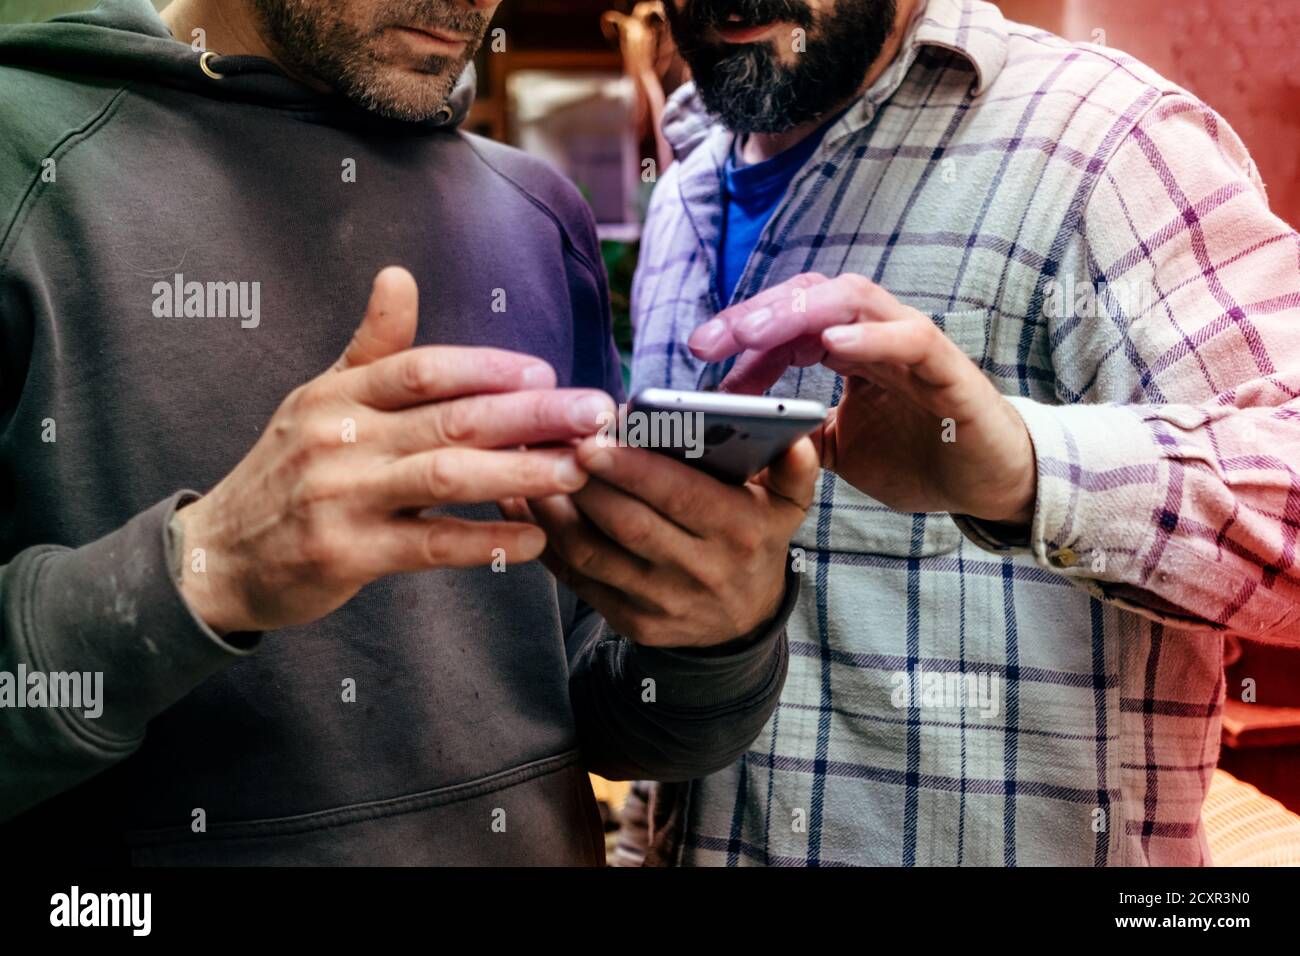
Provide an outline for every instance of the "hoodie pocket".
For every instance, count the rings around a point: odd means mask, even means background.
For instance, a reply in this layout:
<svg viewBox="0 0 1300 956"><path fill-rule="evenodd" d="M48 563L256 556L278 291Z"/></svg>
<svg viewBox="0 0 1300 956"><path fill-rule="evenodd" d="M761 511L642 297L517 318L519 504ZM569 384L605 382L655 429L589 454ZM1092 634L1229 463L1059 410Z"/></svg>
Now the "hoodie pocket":
<svg viewBox="0 0 1300 956"><path fill-rule="evenodd" d="M126 834L134 865L386 865L390 866L491 865L601 866L605 861L601 819L579 752L569 751L468 782L280 818L240 821L208 821L206 831L196 834L186 825Z"/></svg>
<svg viewBox="0 0 1300 956"><path fill-rule="evenodd" d="M928 557L956 550L963 535L947 513L902 513L886 506L828 472L823 472L818 481L813 503L805 520L792 539L792 546L808 550L822 550L903 558ZM932 321L974 362L983 368L990 339L992 311L987 309L931 314ZM827 404L833 399L835 374L819 367L825 381L810 381L806 371L799 388L799 397L817 398Z"/></svg>

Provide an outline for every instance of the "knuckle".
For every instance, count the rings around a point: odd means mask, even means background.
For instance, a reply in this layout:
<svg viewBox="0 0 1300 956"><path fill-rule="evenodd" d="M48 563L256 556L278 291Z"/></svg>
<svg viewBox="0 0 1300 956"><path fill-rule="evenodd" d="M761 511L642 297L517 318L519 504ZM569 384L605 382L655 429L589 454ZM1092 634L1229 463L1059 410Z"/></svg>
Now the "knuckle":
<svg viewBox="0 0 1300 956"><path fill-rule="evenodd" d="M855 295L864 296L870 295L876 286L871 280L857 273L845 273L838 277L839 282Z"/></svg>
<svg viewBox="0 0 1300 956"><path fill-rule="evenodd" d="M319 416L312 416L300 424L297 430L297 441L300 446L309 451L320 451L337 446L342 442L342 418L337 422L331 422Z"/></svg>
<svg viewBox="0 0 1300 956"><path fill-rule="evenodd" d="M420 542L420 551L418 557L426 566L438 566L446 563L451 555L453 546L443 528L435 524L425 530Z"/></svg>
<svg viewBox="0 0 1300 956"><path fill-rule="evenodd" d="M711 594L717 594L725 591L729 582L730 576L724 567L722 562L714 560L705 560L699 564L695 570L695 575L700 584Z"/></svg>
<svg viewBox="0 0 1300 956"><path fill-rule="evenodd" d="M287 395L281 405L281 410L290 417L297 417L320 405L321 387L314 381L297 386Z"/></svg>
<svg viewBox="0 0 1300 956"><path fill-rule="evenodd" d="M510 425L509 430L535 436L541 434L545 431L555 405L550 396L543 397L526 395L512 395L503 400L502 412ZM534 474L530 468L529 475Z"/></svg>
<svg viewBox="0 0 1300 956"><path fill-rule="evenodd" d="M294 484L291 492L289 505L291 513L301 515L334 498L339 493L335 482L321 472L308 470Z"/></svg>
<svg viewBox="0 0 1300 956"><path fill-rule="evenodd" d="M668 494L663 513L674 516L680 523L688 524L694 524L699 514L700 508L700 497L689 488L676 488Z"/></svg>
<svg viewBox="0 0 1300 956"><path fill-rule="evenodd" d="M266 436L282 447L292 447L292 441L295 434L298 417L293 410L286 409L282 414L277 414L268 425Z"/></svg>
<svg viewBox="0 0 1300 956"><path fill-rule="evenodd" d="M439 407L431 422L432 438L439 444L455 445L471 443L476 433L476 428L473 415L466 402L450 402Z"/></svg>
<svg viewBox="0 0 1300 956"><path fill-rule="evenodd" d="M675 618L680 610L686 606L688 602L680 588L649 588L642 592L638 593L636 609L648 620L658 621Z"/></svg>
<svg viewBox="0 0 1300 956"><path fill-rule="evenodd" d="M916 344L929 348L935 346L943 335L936 324L926 316L919 314L908 318L910 325L909 335Z"/></svg>
<svg viewBox="0 0 1300 956"><path fill-rule="evenodd" d="M304 399L305 385L299 385L291 390L284 398L281 403L279 409L282 414L291 415L296 412L301 405Z"/></svg>
<svg viewBox="0 0 1300 956"><path fill-rule="evenodd" d="M594 569L599 559L596 549L591 545L574 541L566 541L566 547L568 562L574 571L587 576L590 571Z"/></svg>
<svg viewBox="0 0 1300 956"><path fill-rule="evenodd" d="M461 483L459 473L448 456L437 453L432 453L423 467L424 490L435 501L451 500L459 493Z"/></svg>
<svg viewBox="0 0 1300 956"><path fill-rule="evenodd" d="M741 561L748 562L752 561L763 548L764 532L762 528L738 528L732 532L731 546L733 551Z"/></svg>
<svg viewBox="0 0 1300 956"><path fill-rule="evenodd" d="M557 489L556 470L557 458L550 455L533 452L523 453L522 464L520 470L521 477L526 485L534 489L548 493L554 493Z"/></svg>
<svg viewBox="0 0 1300 956"><path fill-rule="evenodd" d="M760 549L764 541L766 529L759 520L738 522L733 528L731 534L733 546L743 554L747 556L752 556Z"/></svg>
<svg viewBox="0 0 1300 956"><path fill-rule="evenodd" d="M341 564L347 552L336 533L328 530L317 529L305 536L301 544L300 551L301 560L314 572L324 578L333 578L338 576Z"/></svg>
<svg viewBox="0 0 1300 956"><path fill-rule="evenodd" d="M636 550L639 546L644 544L650 539L653 532L653 525L645 516L620 514L613 519L613 529L619 541L632 550Z"/></svg>
<svg viewBox="0 0 1300 956"><path fill-rule="evenodd" d="M533 402L532 407L528 414L529 425L535 434L541 434L549 432L551 423L563 421L570 400L561 394L552 393L547 395L541 400Z"/></svg>
<svg viewBox="0 0 1300 956"><path fill-rule="evenodd" d="M426 389L421 363L426 362L428 358L417 352L409 351L404 354L396 366L395 374L399 385L403 391L414 395L422 394Z"/></svg>

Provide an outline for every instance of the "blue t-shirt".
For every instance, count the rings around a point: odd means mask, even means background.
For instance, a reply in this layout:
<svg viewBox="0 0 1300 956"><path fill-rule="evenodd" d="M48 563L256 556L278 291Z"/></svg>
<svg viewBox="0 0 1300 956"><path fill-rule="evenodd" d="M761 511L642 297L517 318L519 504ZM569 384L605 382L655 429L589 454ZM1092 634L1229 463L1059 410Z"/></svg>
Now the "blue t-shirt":
<svg viewBox="0 0 1300 956"><path fill-rule="evenodd" d="M717 283L720 299L724 305L728 303L763 230L798 170L811 158L836 116L793 146L771 158L749 166L735 167L733 159L729 154L723 173L723 216L719 247Z"/></svg>

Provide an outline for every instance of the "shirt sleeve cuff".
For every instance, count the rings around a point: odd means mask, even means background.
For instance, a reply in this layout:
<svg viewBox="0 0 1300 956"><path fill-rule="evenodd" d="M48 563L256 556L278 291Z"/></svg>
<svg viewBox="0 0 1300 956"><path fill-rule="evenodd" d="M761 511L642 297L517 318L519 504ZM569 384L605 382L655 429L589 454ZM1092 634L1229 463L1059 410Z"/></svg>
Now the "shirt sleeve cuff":
<svg viewBox="0 0 1300 956"><path fill-rule="evenodd" d="M1177 514L1167 513L1157 497L1166 465L1154 430L1139 410L1121 405L1049 405L1021 397L1007 397L1024 422L1033 443L1038 477L1034 513L1028 528L1017 529L965 516L953 516L958 526L976 545L997 553L1030 553L1039 565L1070 578L1139 582L1143 576L1142 559L1157 527L1173 528Z"/></svg>

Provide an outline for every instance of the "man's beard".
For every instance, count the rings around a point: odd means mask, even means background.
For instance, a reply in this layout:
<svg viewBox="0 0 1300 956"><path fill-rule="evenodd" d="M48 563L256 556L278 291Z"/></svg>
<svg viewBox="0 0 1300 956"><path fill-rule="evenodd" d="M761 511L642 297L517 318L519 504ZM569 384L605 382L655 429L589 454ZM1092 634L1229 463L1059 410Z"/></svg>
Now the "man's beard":
<svg viewBox="0 0 1300 956"><path fill-rule="evenodd" d="M347 21L348 4L329 0L252 0L268 32L273 50L294 73L320 81L366 110L395 119L415 121L431 118L446 104L456 82L476 52L487 30L488 18L477 11L466 10L450 0L388 0L366 25ZM386 27L408 24L431 29L442 29L473 38L458 57L427 55L411 71L383 61L372 49Z"/></svg>
<svg viewBox="0 0 1300 956"><path fill-rule="evenodd" d="M728 128L739 133L779 133L822 116L857 93L894 27L897 0L839 0L829 13L817 14L801 0L685 0L680 10L669 0L664 5L675 41L692 72L696 87L708 109L719 116ZM750 44L728 44L716 38L712 30L726 25L734 13L746 24L787 23L804 30L804 52L794 52L794 37L781 37ZM782 62L774 44L783 44L791 62Z"/></svg>

